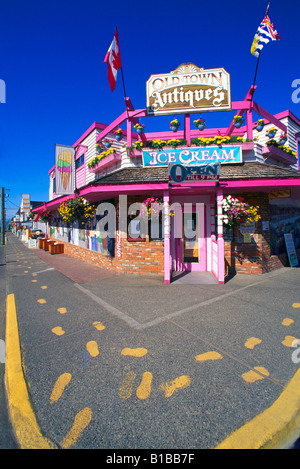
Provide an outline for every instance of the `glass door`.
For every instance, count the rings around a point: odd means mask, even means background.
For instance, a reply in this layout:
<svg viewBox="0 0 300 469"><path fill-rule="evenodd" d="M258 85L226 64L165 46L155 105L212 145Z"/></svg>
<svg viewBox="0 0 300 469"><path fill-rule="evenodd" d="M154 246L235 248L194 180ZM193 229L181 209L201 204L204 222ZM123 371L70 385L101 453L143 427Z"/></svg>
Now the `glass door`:
<svg viewBox="0 0 300 469"><path fill-rule="evenodd" d="M192 212L185 215L183 222L183 264L200 263L199 235L198 231L199 223L199 214L196 212Z"/></svg>

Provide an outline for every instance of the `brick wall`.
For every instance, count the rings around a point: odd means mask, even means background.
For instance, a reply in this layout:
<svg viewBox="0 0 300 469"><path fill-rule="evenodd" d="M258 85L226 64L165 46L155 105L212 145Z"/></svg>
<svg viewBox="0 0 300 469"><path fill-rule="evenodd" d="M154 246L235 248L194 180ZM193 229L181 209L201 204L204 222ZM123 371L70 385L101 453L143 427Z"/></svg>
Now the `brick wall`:
<svg viewBox="0 0 300 469"><path fill-rule="evenodd" d="M164 275L164 241L149 241L149 236L146 236L146 241L128 241L127 236L125 236L120 239L121 245L121 257L117 257L117 249L115 244L115 257L111 257L92 250L77 246L73 244L61 241L64 245L64 252L68 255L97 265L101 267L127 273L132 273L148 275ZM135 202L142 202L145 197L132 197L127 198L128 206Z"/></svg>

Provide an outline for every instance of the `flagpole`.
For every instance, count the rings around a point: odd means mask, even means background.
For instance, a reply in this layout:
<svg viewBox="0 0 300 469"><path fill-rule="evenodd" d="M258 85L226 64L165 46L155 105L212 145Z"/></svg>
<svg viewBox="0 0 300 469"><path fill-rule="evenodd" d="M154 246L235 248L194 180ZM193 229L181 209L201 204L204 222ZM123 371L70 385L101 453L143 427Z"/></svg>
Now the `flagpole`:
<svg viewBox="0 0 300 469"><path fill-rule="evenodd" d="M260 57L261 52L260 51L257 59L257 62L255 72L253 83L252 87L254 88L255 86L257 75L258 68ZM269 1L267 8L265 16L267 15L270 7L270 3ZM251 98L251 102L252 104L253 96L253 92Z"/></svg>
<svg viewBox="0 0 300 469"><path fill-rule="evenodd" d="M121 68L121 73L123 88L124 95L124 99L126 107L127 114L127 118L129 118L129 115L127 107L126 98L127 98L125 86L125 82L124 78L123 69L121 65L120 70ZM115 27L115 29L118 36L118 34L117 27ZM120 49L120 44L119 46L119 51ZM118 43L119 45L119 40ZM121 54L120 55L121 57Z"/></svg>

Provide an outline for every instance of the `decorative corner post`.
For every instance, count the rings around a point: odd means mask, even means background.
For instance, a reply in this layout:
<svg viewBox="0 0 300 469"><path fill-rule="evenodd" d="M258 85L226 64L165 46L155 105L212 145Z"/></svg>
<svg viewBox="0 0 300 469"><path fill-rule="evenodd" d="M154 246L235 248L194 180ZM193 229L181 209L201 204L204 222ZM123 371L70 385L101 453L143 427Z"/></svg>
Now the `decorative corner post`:
<svg viewBox="0 0 300 469"><path fill-rule="evenodd" d="M163 199L164 201L164 209L163 213L164 221L164 284L170 284L171 280L171 261L170 238L170 218L169 191L164 191Z"/></svg>

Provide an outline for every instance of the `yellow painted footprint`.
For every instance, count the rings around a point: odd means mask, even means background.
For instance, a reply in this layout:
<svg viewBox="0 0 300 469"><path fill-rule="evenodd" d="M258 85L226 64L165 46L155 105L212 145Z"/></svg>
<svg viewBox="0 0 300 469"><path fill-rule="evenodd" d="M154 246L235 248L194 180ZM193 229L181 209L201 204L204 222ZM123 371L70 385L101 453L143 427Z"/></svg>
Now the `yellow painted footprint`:
<svg viewBox="0 0 300 469"><path fill-rule="evenodd" d="M127 399L131 397L133 388L133 383L136 377L136 374L133 372L128 372L125 377L121 386L118 393L120 398L123 399Z"/></svg>
<svg viewBox="0 0 300 469"><path fill-rule="evenodd" d="M59 326L52 328L51 330L55 335L60 336L65 334L65 331Z"/></svg>
<svg viewBox="0 0 300 469"><path fill-rule="evenodd" d="M125 356L129 356L138 357L138 358L142 357L148 353L147 349L143 348L134 348L136 349L128 348L124 348L121 353L121 354Z"/></svg>
<svg viewBox="0 0 300 469"><path fill-rule="evenodd" d="M66 449L69 448L74 445L80 436L83 431L89 424L92 418L92 411L90 408L86 407L79 412L78 413L75 417L72 427L66 436L63 440L61 444L62 447Z"/></svg>
<svg viewBox="0 0 300 469"><path fill-rule="evenodd" d="M263 367L255 367L253 368L259 372L259 373L254 372L256 371L251 370L248 372L243 374L242 377L244 380L245 381L249 383L253 383L259 380L260 380L264 379L265 375L267 377L269 376L269 372Z"/></svg>
<svg viewBox="0 0 300 469"><path fill-rule="evenodd" d="M149 398L151 391L152 377L153 379L152 373L148 372L144 372L143 375L141 383L138 387L136 392L136 396L141 400L145 400L145 399Z"/></svg>
<svg viewBox="0 0 300 469"><path fill-rule="evenodd" d="M89 353L92 357L95 357L99 355L99 352L97 343L94 341L89 341L86 346L86 348Z"/></svg>
<svg viewBox="0 0 300 469"><path fill-rule="evenodd" d="M51 404L57 401L61 396L64 390L69 383L71 379L72 375L69 373L65 373L61 375L60 375L56 382L54 386L51 394L50 399Z"/></svg>
<svg viewBox="0 0 300 469"><path fill-rule="evenodd" d="M182 375L171 382L166 382L165 384L161 384L160 389L164 390L165 396L167 398L172 396L174 392L178 389L183 389L189 387L191 382L191 378L190 377L186 375Z"/></svg>

